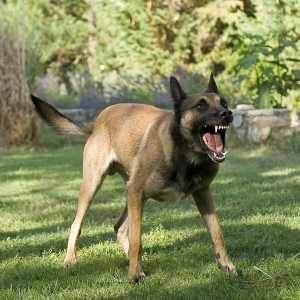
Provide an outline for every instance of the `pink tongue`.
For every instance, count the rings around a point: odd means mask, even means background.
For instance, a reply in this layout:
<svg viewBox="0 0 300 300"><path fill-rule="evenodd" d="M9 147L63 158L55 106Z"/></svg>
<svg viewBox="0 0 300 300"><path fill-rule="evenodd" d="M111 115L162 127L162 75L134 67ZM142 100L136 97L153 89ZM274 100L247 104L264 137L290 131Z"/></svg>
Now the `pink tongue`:
<svg viewBox="0 0 300 300"><path fill-rule="evenodd" d="M204 141L210 150L211 150L218 153L222 152L224 147L223 146L222 138L221 138L220 134L217 134L205 133L203 136Z"/></svg>

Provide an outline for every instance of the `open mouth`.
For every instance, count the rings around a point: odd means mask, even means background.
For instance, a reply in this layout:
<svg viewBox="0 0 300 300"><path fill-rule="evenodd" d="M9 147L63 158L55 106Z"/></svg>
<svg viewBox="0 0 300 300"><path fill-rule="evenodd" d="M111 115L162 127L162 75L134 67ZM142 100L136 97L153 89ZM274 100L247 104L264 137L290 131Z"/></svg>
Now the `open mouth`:
<svg viewBox="0 0 300 300"><path fill-rule="evenodd" d="M227 125L204 125L201 129L201 138L205 145L207 153L211 160L216 163L219 163L224 161L226 157L225 144L225 137L226 131L229 126Z"/></svg>

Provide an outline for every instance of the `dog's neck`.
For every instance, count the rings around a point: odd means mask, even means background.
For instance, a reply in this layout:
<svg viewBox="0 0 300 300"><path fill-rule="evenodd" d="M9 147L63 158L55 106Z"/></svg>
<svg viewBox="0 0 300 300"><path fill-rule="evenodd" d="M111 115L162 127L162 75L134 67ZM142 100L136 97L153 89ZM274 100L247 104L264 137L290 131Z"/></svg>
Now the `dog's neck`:
<svg viewBox="0 0 300 300"><path fill-rule="evenodd" d="M191 141L186 140L186 139L182 133L182 128L180 128L180 125L176 119L175 117L172 123L171 121L170 127L170 131L174 146L174 151L173 155L176 161L178 157L178 159L186 161L191 164L195 165L210 164L214 164L210 159L206 153L198 152L200 151L195 151L191 145Z"/></svg>
<svg viewBox="0 0 300 300"><path fill-rule="evenodd" d="M175 181L179 189L183 192L187 194L191 193L197 189L199 185L201 180L206 177L214 177L218 169L218 165L211 161L207 154L193 151L193 150L185 139L181 132L179 124L175 120L171 125L171 133L173 141L174 146L173 157L173 161L174 171L172 176L172 180ZM207 170L204 175L203 170Z"/></svg>

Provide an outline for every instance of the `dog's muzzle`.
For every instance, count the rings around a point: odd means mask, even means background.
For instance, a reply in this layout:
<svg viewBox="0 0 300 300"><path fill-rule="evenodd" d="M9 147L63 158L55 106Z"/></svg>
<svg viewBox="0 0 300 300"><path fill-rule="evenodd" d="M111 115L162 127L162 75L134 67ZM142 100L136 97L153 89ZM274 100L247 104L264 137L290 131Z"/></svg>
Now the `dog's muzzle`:
<svg viewBox="0 0 300 300"><path fill-rule="evenodd" d="M229 127L229 126L232 121L232 115L231 111L226 110L219 113L220 120L216 121L208 122L202 125L200 131L200 137L202 145L204 144L205 151L211 160L216 163L220 163L224 161L226 157L225 144L225 139L226 131Z"/></svg>

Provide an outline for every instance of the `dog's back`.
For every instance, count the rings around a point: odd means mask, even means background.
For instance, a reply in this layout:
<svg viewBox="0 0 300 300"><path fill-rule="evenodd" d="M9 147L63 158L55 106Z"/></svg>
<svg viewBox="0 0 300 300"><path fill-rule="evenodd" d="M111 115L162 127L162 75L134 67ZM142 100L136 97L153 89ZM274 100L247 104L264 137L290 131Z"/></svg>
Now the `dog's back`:
<svg viewBox="0 0 300 300"><path fill-rule="evenodd" d="M128 170L133 160L140 148L142 143L147 139L147 135L150 129L158 122L162 119L165 121L172 118L172 112L160 109L150 105L122 103L120 104L113 105L105 109L98 117L95 122L92 135L100 136L104 126L109 136L111 146L114 150L118 161ZM157 143L154 139L152 142ZM166 117L170 114L170 118ZM153 137L151 138L155 139L158 137Z"/></svg>

